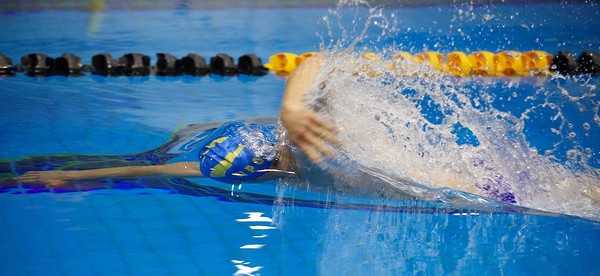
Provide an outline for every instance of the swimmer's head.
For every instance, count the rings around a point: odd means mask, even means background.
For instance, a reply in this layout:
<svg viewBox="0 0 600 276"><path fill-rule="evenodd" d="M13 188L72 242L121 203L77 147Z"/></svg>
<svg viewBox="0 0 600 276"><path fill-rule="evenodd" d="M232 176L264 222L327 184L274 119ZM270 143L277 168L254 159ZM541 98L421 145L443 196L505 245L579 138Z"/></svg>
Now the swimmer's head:
<svg viewBox="0 0 600 276"><path fill-rule="evenodd" d="M225 182L238 183L255 179L264 175L271 166L276 156L276 138L274 134L258 126L240 123L233 126L228 130L223 132L221 137L212 140L200 153L200 170L204 176Z"/></svg>

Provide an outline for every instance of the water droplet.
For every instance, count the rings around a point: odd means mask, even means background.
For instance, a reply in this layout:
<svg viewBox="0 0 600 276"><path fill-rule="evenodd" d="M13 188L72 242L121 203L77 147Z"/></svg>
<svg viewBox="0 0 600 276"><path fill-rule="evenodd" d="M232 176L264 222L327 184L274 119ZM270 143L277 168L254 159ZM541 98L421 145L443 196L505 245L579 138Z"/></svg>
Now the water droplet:
<svg viewBox="0 0 600 276"><path fill-rule="evenodd" d="M588 124L587 122L583 124L583 128L587 131L589 131L591 127L589 123Z"/></svg>

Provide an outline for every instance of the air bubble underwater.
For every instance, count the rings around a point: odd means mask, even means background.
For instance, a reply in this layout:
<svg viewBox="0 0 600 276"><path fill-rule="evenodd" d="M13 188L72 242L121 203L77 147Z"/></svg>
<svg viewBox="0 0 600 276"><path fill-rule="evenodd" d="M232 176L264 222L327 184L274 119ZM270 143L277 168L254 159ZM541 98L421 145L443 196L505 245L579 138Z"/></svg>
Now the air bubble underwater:
<svg viewBox="0 0 600 276"><path fill-rule="evenodd" d="M535 209L596 219L600 219L598 199L584 191L600 189L599 162L594 160L593 153L599 151L598 145L569 130L568 124L581 126L580 119L597 121L598 113L590 114L589 110L598 110L597 97L582 78L568 77L547 77L542 80L503 78L484 79L480 78L461 79L442 74L425 64L418 64L405 60L396 62L407 70L399 75L383 63L399 51L416 51L409 42L393 40L402 34L381 31L373 22L381 22L383 17L402 18L393 11L367 7L361 9L339 9L326 16L327 38L323 38L321 47L329 54L324 71L329 73L321 75L319 81L326 84L326 89L312 89L307 105L318 108L319 114L335 123L340 129L338 136L344 145L343 154L348 160L337 160L331 169L333 173L343 174L340 163L348 162L365 171L386 179L392 189L403 190L427 200L428 191L442 189L447 187L499 200L502 194L514 194L516 204ZM362 58L364 51L373 51L382 58L376 59ZM402 21L388 20L392 29L399 31L407 30L397 26ZM503 15L489 16L487 9L481 20L496 20ZM469 11L469 20L480 20L473 12ZM344 26L360 26L364 29L348 29ZM577 106L587 106L584 112L577 111ZM343 24L351 17L353 25ZM461 19L459 15L454 23L459 26ZM478 41L469 41L475 49ZM437 42L435 37L430 44Z"/></svg>

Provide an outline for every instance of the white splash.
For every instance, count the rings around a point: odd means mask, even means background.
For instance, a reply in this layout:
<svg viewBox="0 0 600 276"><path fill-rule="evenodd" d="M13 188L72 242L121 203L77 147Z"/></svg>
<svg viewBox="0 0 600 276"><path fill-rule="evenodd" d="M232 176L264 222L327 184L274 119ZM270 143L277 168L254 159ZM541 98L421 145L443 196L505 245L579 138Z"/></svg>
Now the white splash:
<svg viewBox="0 0 600 276"><path fill-rule="evenodd" d="M582 116L588 116L590 109L594 114L590 120L600 126L596 120L600 103L593 99L595 95L586 80L572 79L579 86L577 91L570 91L558 82L545 81L546 87L532 88L530 97L541 97L545 101L534 104L519 115L496 108L493 103L503 96L496 95L499 87L510 89L520 86L520 79L465 80L443 75L426 65L404 60L390 65L391 55L399 50L393 45L379 50L382 62L361 58L360 49L355 49L356 45L369 42L364 40L366 29L373 26L373 22L387 22L379 9L370 8L365 27L353 41L349 42L350 32L342 32L344 38L331 40L327 63L316 85L311 89L306 103L324 117L335 123L340 130L338 136L343 144L342 153L366 172L386 180L390 186L425 199L429 196L427 190L448 187L498 200L511 201L529 208L596 219L600 219L600 170L587 163L594 150L575 145L567 153L568 162L557 161L552 151L540 154L529 142L524 132L528 116L538 109L547 108L554 110L556 115L548 120L561 122L559 127L551 130L563 138L561 144L577 138L569 129L569 119L560 108L563 101L581 107ZM457 131L468 129L478 142L459 144ZM330 17L325 18L329 26L333 25ZM404 72L398 73L392 68L402 68ZM519 95L511 95L509 101ZM381 36L389 35L381 31Z"/></svg>
<svg viewBox="0 0 600 276"><path fill-rule="evenodd" d="M250 262L246 262L241 260L232 260L232 264L233 262L238 270L233 275L246 276L259 275L255 273L257 272L263 267L261 266L250 267Z"/></svg>
<svg viewBox="0 0 600 276"><path fill-rule="evenodd" d="M244 245L239 248L241 249L259 249L265 246L264 244L246 244L248 245Z"/></svg>
<svg viewBox="0 0 600 276"><path fill-rule="evenodd" d="M249 215L248 216L247 218L241 219L236 219L237 222L266 222L271 223L272 221L272 219L268 217L263 216L264 213L258 212L246 212L245 214Z"/></svg>
<svg viewBox="0 0 600 276"><path fill-rule="evenodd" d="M248 227L253 230L271 230L276 229L276 227L270 226L257 225L253 225Z"/></svg>

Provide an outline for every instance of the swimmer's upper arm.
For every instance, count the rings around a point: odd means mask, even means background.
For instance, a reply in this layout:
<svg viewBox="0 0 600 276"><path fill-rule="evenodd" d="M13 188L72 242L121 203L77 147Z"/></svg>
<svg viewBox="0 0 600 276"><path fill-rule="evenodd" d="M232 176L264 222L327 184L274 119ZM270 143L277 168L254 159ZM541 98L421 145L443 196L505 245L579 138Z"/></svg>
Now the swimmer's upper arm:
<svg viewBox="0 0 600 276"><path fill-rule="evenodd" d="M306 59L293 71L287 79L283 102L284 105L288 104L297 105L302 103L306 91L313 83L319 74L324 60L323 54L317 54Z"/></svg>

